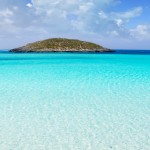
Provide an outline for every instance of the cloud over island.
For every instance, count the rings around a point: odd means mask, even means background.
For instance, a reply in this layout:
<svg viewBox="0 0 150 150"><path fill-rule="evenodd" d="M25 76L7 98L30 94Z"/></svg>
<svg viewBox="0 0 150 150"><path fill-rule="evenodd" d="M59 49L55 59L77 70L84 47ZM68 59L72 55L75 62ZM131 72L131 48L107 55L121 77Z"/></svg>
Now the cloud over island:
<svg viewBox="0 0 150 150"><path fill-rule="evenodd" d="M144 10L143 6L135 6L131 8L127 7L127 9L118 10L117 8L122 5L122 1L116 0L51 0L15 0L17 1L9 0L0 0L1 5L0 6L0 43L2 46L7 48L7 43L10 43L8 47L18 46L25 43L30 42L41 39L52 37L61 37L76 38L103 44L105 46L111 48L120 48L118 47L127 48L134 48L135 43L141 43L139 47L146 43L150 38L150 27L149 23L141 21L138 20L136 24L132 23L143 15ZM145 48L149 47L150 45L147 43ZM118 40L118 46L117 43Z"/></svg>

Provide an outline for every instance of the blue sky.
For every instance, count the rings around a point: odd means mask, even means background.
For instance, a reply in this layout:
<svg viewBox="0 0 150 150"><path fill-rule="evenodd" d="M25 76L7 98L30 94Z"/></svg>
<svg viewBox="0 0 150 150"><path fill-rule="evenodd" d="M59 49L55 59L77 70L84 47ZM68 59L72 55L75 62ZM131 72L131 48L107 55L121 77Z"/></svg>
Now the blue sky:
<svg viewBox="0 0 150 150"><path fill-rule="evenodd" d="M93 42L97 43L109 48L118 49L150 49L150 16L149 18L150 10L150 2L146 0L139 1L139 0L85 0L0 0L0 49L7 49L16 47L21 46L27 43L39 40L56 37L74 38Z"/></svg>

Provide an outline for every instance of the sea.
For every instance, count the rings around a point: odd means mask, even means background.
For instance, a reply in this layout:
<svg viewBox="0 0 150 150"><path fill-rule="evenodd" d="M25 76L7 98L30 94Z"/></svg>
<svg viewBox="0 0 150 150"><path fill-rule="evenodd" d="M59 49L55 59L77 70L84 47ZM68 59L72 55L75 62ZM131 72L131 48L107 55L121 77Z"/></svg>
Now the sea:
<svg viewBox="0 0 150 150"><path fill-rule="evenodd" d="M116 52L99 54L100 53L11 53L4 51L0 51L0 150L150 150L150 51L138 50L117 50Z"/></svg>

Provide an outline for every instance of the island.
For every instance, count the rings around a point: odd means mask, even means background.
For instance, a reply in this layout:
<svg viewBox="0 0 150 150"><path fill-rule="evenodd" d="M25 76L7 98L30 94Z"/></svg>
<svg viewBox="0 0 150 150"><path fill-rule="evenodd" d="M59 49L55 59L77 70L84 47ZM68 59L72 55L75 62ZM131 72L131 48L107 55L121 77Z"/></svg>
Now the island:
<svg viewBox="0 0 150 150"><path fill-rule="evenodd" d="M10 52L111 52L112 50L103 47L97 44L89 42L77 40L76 39L58 38L50 38L52 39L47 39L42 41L38 41L33 43L30 43L25 46L24 46L10 50Z"/></svg>

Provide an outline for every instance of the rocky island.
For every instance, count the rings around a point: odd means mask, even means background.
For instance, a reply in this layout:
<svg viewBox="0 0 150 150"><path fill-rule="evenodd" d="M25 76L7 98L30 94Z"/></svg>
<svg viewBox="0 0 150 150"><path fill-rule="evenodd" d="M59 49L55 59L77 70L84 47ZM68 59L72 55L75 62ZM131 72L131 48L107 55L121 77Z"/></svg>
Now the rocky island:
<svg viewBox="0 0 150 150"><path fill-rule="evenodd" d="M73 39L59 38L51 38L53 39L49 39L28 44L25 46L24 46L10 50L10 52L111 52L111 50L103 47L99 45L89 42L82 41Z"/></svg>

